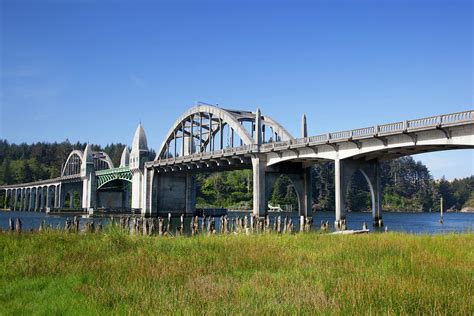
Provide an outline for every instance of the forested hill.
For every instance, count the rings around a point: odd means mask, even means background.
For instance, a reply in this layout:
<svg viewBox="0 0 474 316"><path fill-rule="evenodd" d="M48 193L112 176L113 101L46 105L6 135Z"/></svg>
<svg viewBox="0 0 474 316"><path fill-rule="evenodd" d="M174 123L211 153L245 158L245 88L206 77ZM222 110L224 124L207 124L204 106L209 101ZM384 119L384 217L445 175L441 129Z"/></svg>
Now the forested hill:
<svg viewBox="0 0 474 316"><path fill-rule="evenodd" d="M62 166L66 161L69 154L74 150L84 150L87 144L78 142L73 144L67 140L60 143L49 143L41 142L30 144L23 143L21 144L10 144L5 140L0 140L0 184L5 184L22 183L52 178L60 176ZM110 144L104 147L97 145L91 144L92 151L103 151L107 152L113 162L114 166L119 166L122 152L126 145L118 143L116 144ZM151 151L149 156L154 158L155 152Z"/></svg>
<svg viewBox="0 0 474 316"><path fill-rule="evenodd" d="M424 211L439 210L439 197L444 198L446 208L459 210L465 207L474 208L474 176L452 181L434 180L426 166L410 157L405 157L382 163L381 167L383 194L383 210ZM58 143L10 144L5 140L0 140L0 184L22 183L58 177L61 169L71 151L75 149L83 150L87 144L78 142L72 145L68 140ZM245 170L207 174L200 174L196 177L198 189L197 206L233 207L251 208L252 198L252 182L251 171ZM334 210L334 166L331 162L314 165L312 172L313 182L313 204L315 209ZM354 211L365 211L370 209L370 196L367 184L361 173L357 172L354 177L347 193L348 200L347 207ZM282 176L275 182L269 204L297 208L296 195L287 176ZM93 150L107 152L116 167L120 162L120 158L125 145L118 143L105 146L91 145ZM152 150L149 156L152 160L155 154Z"/></svg>

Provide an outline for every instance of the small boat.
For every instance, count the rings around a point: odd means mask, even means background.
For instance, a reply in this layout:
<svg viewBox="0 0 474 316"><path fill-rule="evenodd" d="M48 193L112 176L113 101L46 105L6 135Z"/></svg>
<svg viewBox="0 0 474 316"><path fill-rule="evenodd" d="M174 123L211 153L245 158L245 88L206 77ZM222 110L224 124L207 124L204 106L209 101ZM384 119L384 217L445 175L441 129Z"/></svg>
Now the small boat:
<svg viewBox="0 0 474 316"><path fill-rule="evenodd" d="M368 229L363 229L359 230L346 230L338 231L330 233L330 235L345 235L360 234L369 233L370 230Z"/></svg>

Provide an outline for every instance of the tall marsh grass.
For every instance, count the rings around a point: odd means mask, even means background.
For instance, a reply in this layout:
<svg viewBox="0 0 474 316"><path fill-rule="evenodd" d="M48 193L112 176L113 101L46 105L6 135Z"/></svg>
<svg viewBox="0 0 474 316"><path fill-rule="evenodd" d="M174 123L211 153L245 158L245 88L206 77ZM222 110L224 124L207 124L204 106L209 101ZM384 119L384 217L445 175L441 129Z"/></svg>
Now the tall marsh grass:
<svg viewBox="0 0 474 316"><path fill-rule="evenodd" d="M388 314L427 314L474 315L474 234L421 236L391 233L349 236L333 236L310 233L285 236L269 235L166 238L129 236L114 228L99 234L75 234L56 231L24 234L0 233L0 314L128 314Z"/></svg>

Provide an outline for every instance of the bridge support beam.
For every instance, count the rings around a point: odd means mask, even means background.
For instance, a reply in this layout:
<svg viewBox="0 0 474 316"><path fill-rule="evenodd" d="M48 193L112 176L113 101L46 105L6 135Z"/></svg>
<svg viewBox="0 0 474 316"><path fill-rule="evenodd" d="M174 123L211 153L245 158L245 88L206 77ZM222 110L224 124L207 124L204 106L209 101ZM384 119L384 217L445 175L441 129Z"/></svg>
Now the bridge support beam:
<svg viewBox="0 0 474 316"><path fill-rule="evenodd" d="M265 217L267 213L267 209L266 188L265 190L266 182L265 176L266 170L266 158L257 156L252 158L253 182L253 215L260 217Z"/></svg>

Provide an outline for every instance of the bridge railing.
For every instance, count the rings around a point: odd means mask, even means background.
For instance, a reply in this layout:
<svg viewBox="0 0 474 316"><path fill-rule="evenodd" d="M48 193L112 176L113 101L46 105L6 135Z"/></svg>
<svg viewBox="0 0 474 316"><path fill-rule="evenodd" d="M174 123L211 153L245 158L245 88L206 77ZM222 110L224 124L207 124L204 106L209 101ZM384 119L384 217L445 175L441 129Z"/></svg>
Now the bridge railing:
<svg viewBox="0 0 474 316"><path fill-rule="evenodd" d="M462 122L469 121L474 119L474 111L463 111L465 112L461 112L444 115L440 116L440 123L443 124L448 124Z"/></svg>
<svg viewBox="0 0 474 316"><path fill-rule="evenodd" d="M126 172L130 170L128 166L124 167L120 167L108 169L104 169L96 171L95 173L97 176L109 174L115 173Z"/></svg>
<svg viewBox="0 0 474 316"><path fill-rule="evenodd" d="M371 136L375 133L375 127L365 127L367 128L362 128L356 129L351 131L352 134L351 137L356 137L356 138L360 137L364 137Z"/></svg>
<svg viewBox="0 0 474 316"><path fill-rule="evenodd" d="M394 123L384 124L375 126L373 129L372 135L381 134L386 134L399 132L403 132L405 128L404 125L406 124L403 122L396 122Z"/></svg>
<svg viewBox="0 0 474 316"><path fill-rule="evenodd" d="M421 118L423 119L408 120L406 124L407 129L412 129L428 127L433 127L437 126L441 124L440 120L440 116L432 116L434 117Z"/></svg>
<svg viewBox="0 0 474 316"><path fill-rule="evenodd" d="M308 138L310 143L323 143L327 141L328 141L327 133L322 135L311 136Z"/></svg>
<svg viewBox="0 0 474 316"><path fill-rule="evenodd" d="M337 132L329 133L329 139L332 140L345 139L349 139L351 136L351 131L349 130L347 131L341 131Z"/></svg>

